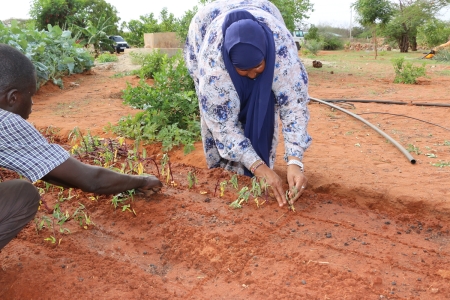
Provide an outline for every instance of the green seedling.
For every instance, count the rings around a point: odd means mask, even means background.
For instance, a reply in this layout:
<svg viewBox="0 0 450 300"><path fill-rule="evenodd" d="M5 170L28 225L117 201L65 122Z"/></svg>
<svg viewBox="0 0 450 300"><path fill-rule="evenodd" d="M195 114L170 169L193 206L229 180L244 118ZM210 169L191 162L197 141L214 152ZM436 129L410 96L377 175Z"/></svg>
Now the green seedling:
<svg viewBox="0 0 450 300"><path fill-rule="evenodd" d="M45 228L50 228L52 224L52 220L47 216L43 216L38 219L37 217L34 221L36 226L36 231L38 234Z"/></svg>
<svg viewBox="0 0 450 300"><path fill-rule="evenodd" d="M80 223L78 224L85 229L87 229L89 225L95 225L85 211L85 207L83 204L79 203L79 206L72 215L72 218Z"/></svg>
<svg viewBox="0 0 450 300"><path fill-rule="evenodd" d="M250 196L250 192L247 186L244 186L239 193L238 197L235 201L230 204L230 207L235 208L233 209L242 208L242 203L244 202L248 202L249 196Z"/></svg>
<svg viewBox="0 0 450 300"><path fill-rule="evenodd" d="M68 192L68 196L66 198L64 195L64 188L60 187L60 190L58 194L58 201L61 202L67 201L78 195L71 195L72 191L72 188L69 188Z"/></svg>
<svg viewBox="0 0 450 300"><path fill-rule="evenodd" d="M238 178L237 174L234 174L229 181L236 190L238 190Z"/></svg>
<svg viewBox="0 0 450 300"><path fill-rule="evenodd" d="M432 166L433 166L441 168L446 167L450 167L450 161L440 161L437 163L433 163Z"/></svg>
<svg viewBox="0 0 450 300"><path fill-rule="evenodd" d="M124 197L125 196L121 193L118 194L113 196L111 200L111 203L113 206L115 210L120 204L126 200Z"/></svg>
<svg viewBox="0 0 450 300"><path fill-rule="evenodd" d="M262 194L261 186L259 182L258 183L258 178L255 176L253 176L251 181L252 185L251 191L250 191L253 197L256 198L260 197Z"/></svg>
<svg viewBox="0 0 450 300"><path fill-rule="evenodd" d="M198 180L196 176L195 171L189 171L187 175L188 184L188 188L190 189L198 183Z"/></svg>
<svg viewBox="0 0 450 300"><path fill-rule="evenodd" d="M409 143L406 150L411 153L415 153L416 155L420 155L421 153L420 149L414 145L410 144Z"/></svg>

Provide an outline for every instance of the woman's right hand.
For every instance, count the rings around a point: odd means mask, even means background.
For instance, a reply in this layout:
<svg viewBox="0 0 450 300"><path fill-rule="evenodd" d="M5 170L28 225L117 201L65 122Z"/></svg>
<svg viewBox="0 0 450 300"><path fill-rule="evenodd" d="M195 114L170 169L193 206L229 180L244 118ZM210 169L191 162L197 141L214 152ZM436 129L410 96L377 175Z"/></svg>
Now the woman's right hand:
<svg viewBox="0 0 450 300"><path fill-rule="evenodd" d="M266 165L265 164L260 166L255 170L255 173L253 174L259 178L265 178L267 184L271 187L275 197L280 207L281 207L287 203L284 190L283 187L283 183L281 179L276 172L275 172Z"/></svg>

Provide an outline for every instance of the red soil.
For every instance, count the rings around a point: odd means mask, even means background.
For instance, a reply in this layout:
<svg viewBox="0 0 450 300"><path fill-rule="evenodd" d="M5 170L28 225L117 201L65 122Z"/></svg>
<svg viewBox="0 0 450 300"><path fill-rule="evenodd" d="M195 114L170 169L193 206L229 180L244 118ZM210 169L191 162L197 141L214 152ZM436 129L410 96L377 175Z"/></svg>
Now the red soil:
<svg viewBox="0 0 450 300"><path fill-rule="evenodd" d="M32 222L0 254L0 299L13 299L272 299L450 299L450 248L449 244L450 206L450 167L436 167L431 163L450 162L449 130L409 118L380 114L361 115L390 135L406 148L415 145L421 153L412 153L417 162L414 166L392 145L367 126L343 113L311 101L309 130L314 142L306 152L304 162L309 183L306 191L295 205L295 212L279 207L273 199L258 207L252 199L239 210L232 210L227 204L236 199L237 191L229 186L221 198L216 185L232 175L218 169L206 170L201 144L197 144L194 152L185 157L179 149L169 154L176 187L167 183L160 193L147 198L136 196L131 206L137 214L112 208L110 196L102 196L93 201L90 194L75 191L76 198L63 204L71 214L82 202L95 225L85 230L73 219L66 224L71 234L56 234L61 240L58 245L43 240L53 232L45 229L38 235ZM39 129L55 132L68 147L67 135L76 126L92 134L111 137L111 133L104 133L103 127L136 110L123 105L120 96L128 81L135 85L138 80L133 76L111 77L116 71L98 68L89 75L76 75L66 78L64 91L48 84L36 94L34 111L29 120ZM381 79L338 73L324 62L324 68L310 73L310 96L322 99L365 99L450 103L448 95L449 77L436 77L431 69L431 78L416 85L392 84L393 74L387 74ZM353 113L384 112L406 115L450 128L449 116L450 108L395 105L354 103L354 108L345 104ZM52 209L56 203L58 190L44 194L44 200ZM195 170L199 184L188 190L187 173ZM278 152L276 170L285 177L281 145ZM146 146L148 152L159 159L160 153L158 145ZM248 178L239 177L240 187L250 183ZM147 164L147 171L156 174L155 165ZM325 62L326 52L318 58ZM368 63L366 72L375 67ZM42 209L37 216L48 214Z"/></svg>

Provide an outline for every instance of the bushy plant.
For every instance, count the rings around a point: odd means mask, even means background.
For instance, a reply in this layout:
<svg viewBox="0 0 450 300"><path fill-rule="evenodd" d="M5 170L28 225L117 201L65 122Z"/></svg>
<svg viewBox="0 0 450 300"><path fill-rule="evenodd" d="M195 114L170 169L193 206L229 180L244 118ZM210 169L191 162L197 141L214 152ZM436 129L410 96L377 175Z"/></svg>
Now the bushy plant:
<svg viewBox="0 0 450 300"><path fill-rule="evenodd" d="M309 40L304 44L304 48L306 48L311 54L316 55L317 55L318 52L323 49L323 42L319 40Z"/></svg>
<svg viewBox="0 0 450 300"><path fill-rule="evenodd" d="M101 63L113 62L117 62L118 61L118 57L116 55L107 53L102 53L104 54L100 54L97 58L97 61Z"/></svg>
<svg viewBox="0 0 450 300"><path fill-rule="evenodd" d="M80 73L91 68L94 62L93 58L87 51L77 44L70 31L64 31L58 26L54 26L48 25L48 30L36 31L38 30L23 28L19 26L14 20L9 27L0 22L0 43L8 44L16 48L30 58L36 68L37 76L37 85L39 87L49 80L62 87L62 76L76 73Z"/></svg>
<svg viewBox="0 0 450 300"><path fill-rule="evenodd" d="M344 44L341 38L331 33L326 33L324 34L323 35L323 49L326 50L338 50L343 48Z"/></svg>
<svg viewBox="0 0 450 300"><path fill-rule="evenodd" d="M141 59L141 67L139 71L137 72L140 77L143 78L149 79L153 79L155 74L162 71L163 66L167 64L166 60L168 59L167 55L156 49L150 54L144 54Z"/></svg>
<svg viewBox="0 0 450 300"><path fill-rule="evenodd" d="M411 62L405 62L403 57L394 59L392 61L395 73L394 83L398 83L413 84L417 83L417 78L426 75L425 64L424 62L421 67L414 66Z"/></svg>
<svg viewBox="0 0 450 300"><path fill-rule="evenodd" d="M163 151L167 151L171 149L175 146L184 145L184 152L190 152L193 148L193 143L200 138L199 109L193 81L188 72L180 51L180 53L170 58L165 55L163 57L162 63L158 71L153 74L155 84L151 86L142 79L137 87L128 86L124 92L124 102L132 106L144 110L133 117L129 116L121 119L117 127L112 128L115 132L131 138L139 139L151 142L161 142L163 147Z"/></svg>
<svg viewBox="0 0 450 300"><path fill-rule="evenodd" d="M450 61L450 51L445 49L443 50L439 50L433 58L439 61Z"/></svg>

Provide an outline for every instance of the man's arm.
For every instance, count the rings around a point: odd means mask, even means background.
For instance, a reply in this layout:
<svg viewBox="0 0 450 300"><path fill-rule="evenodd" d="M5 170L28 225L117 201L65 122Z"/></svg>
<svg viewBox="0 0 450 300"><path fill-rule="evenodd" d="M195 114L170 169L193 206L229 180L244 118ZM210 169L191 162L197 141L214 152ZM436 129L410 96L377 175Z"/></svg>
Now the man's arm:
<svg viewBox="0 0 450 300"><path fill-rule="evenodd" d="M100 194L113 194L132 189L138 189L143 191L148 190L158 191L162 187L162 183L154 176L139 176L122 174L105 168L85 164L71 157L48 173L42 180L63 187L79 188L85 192L90 192Z"/></svg>

